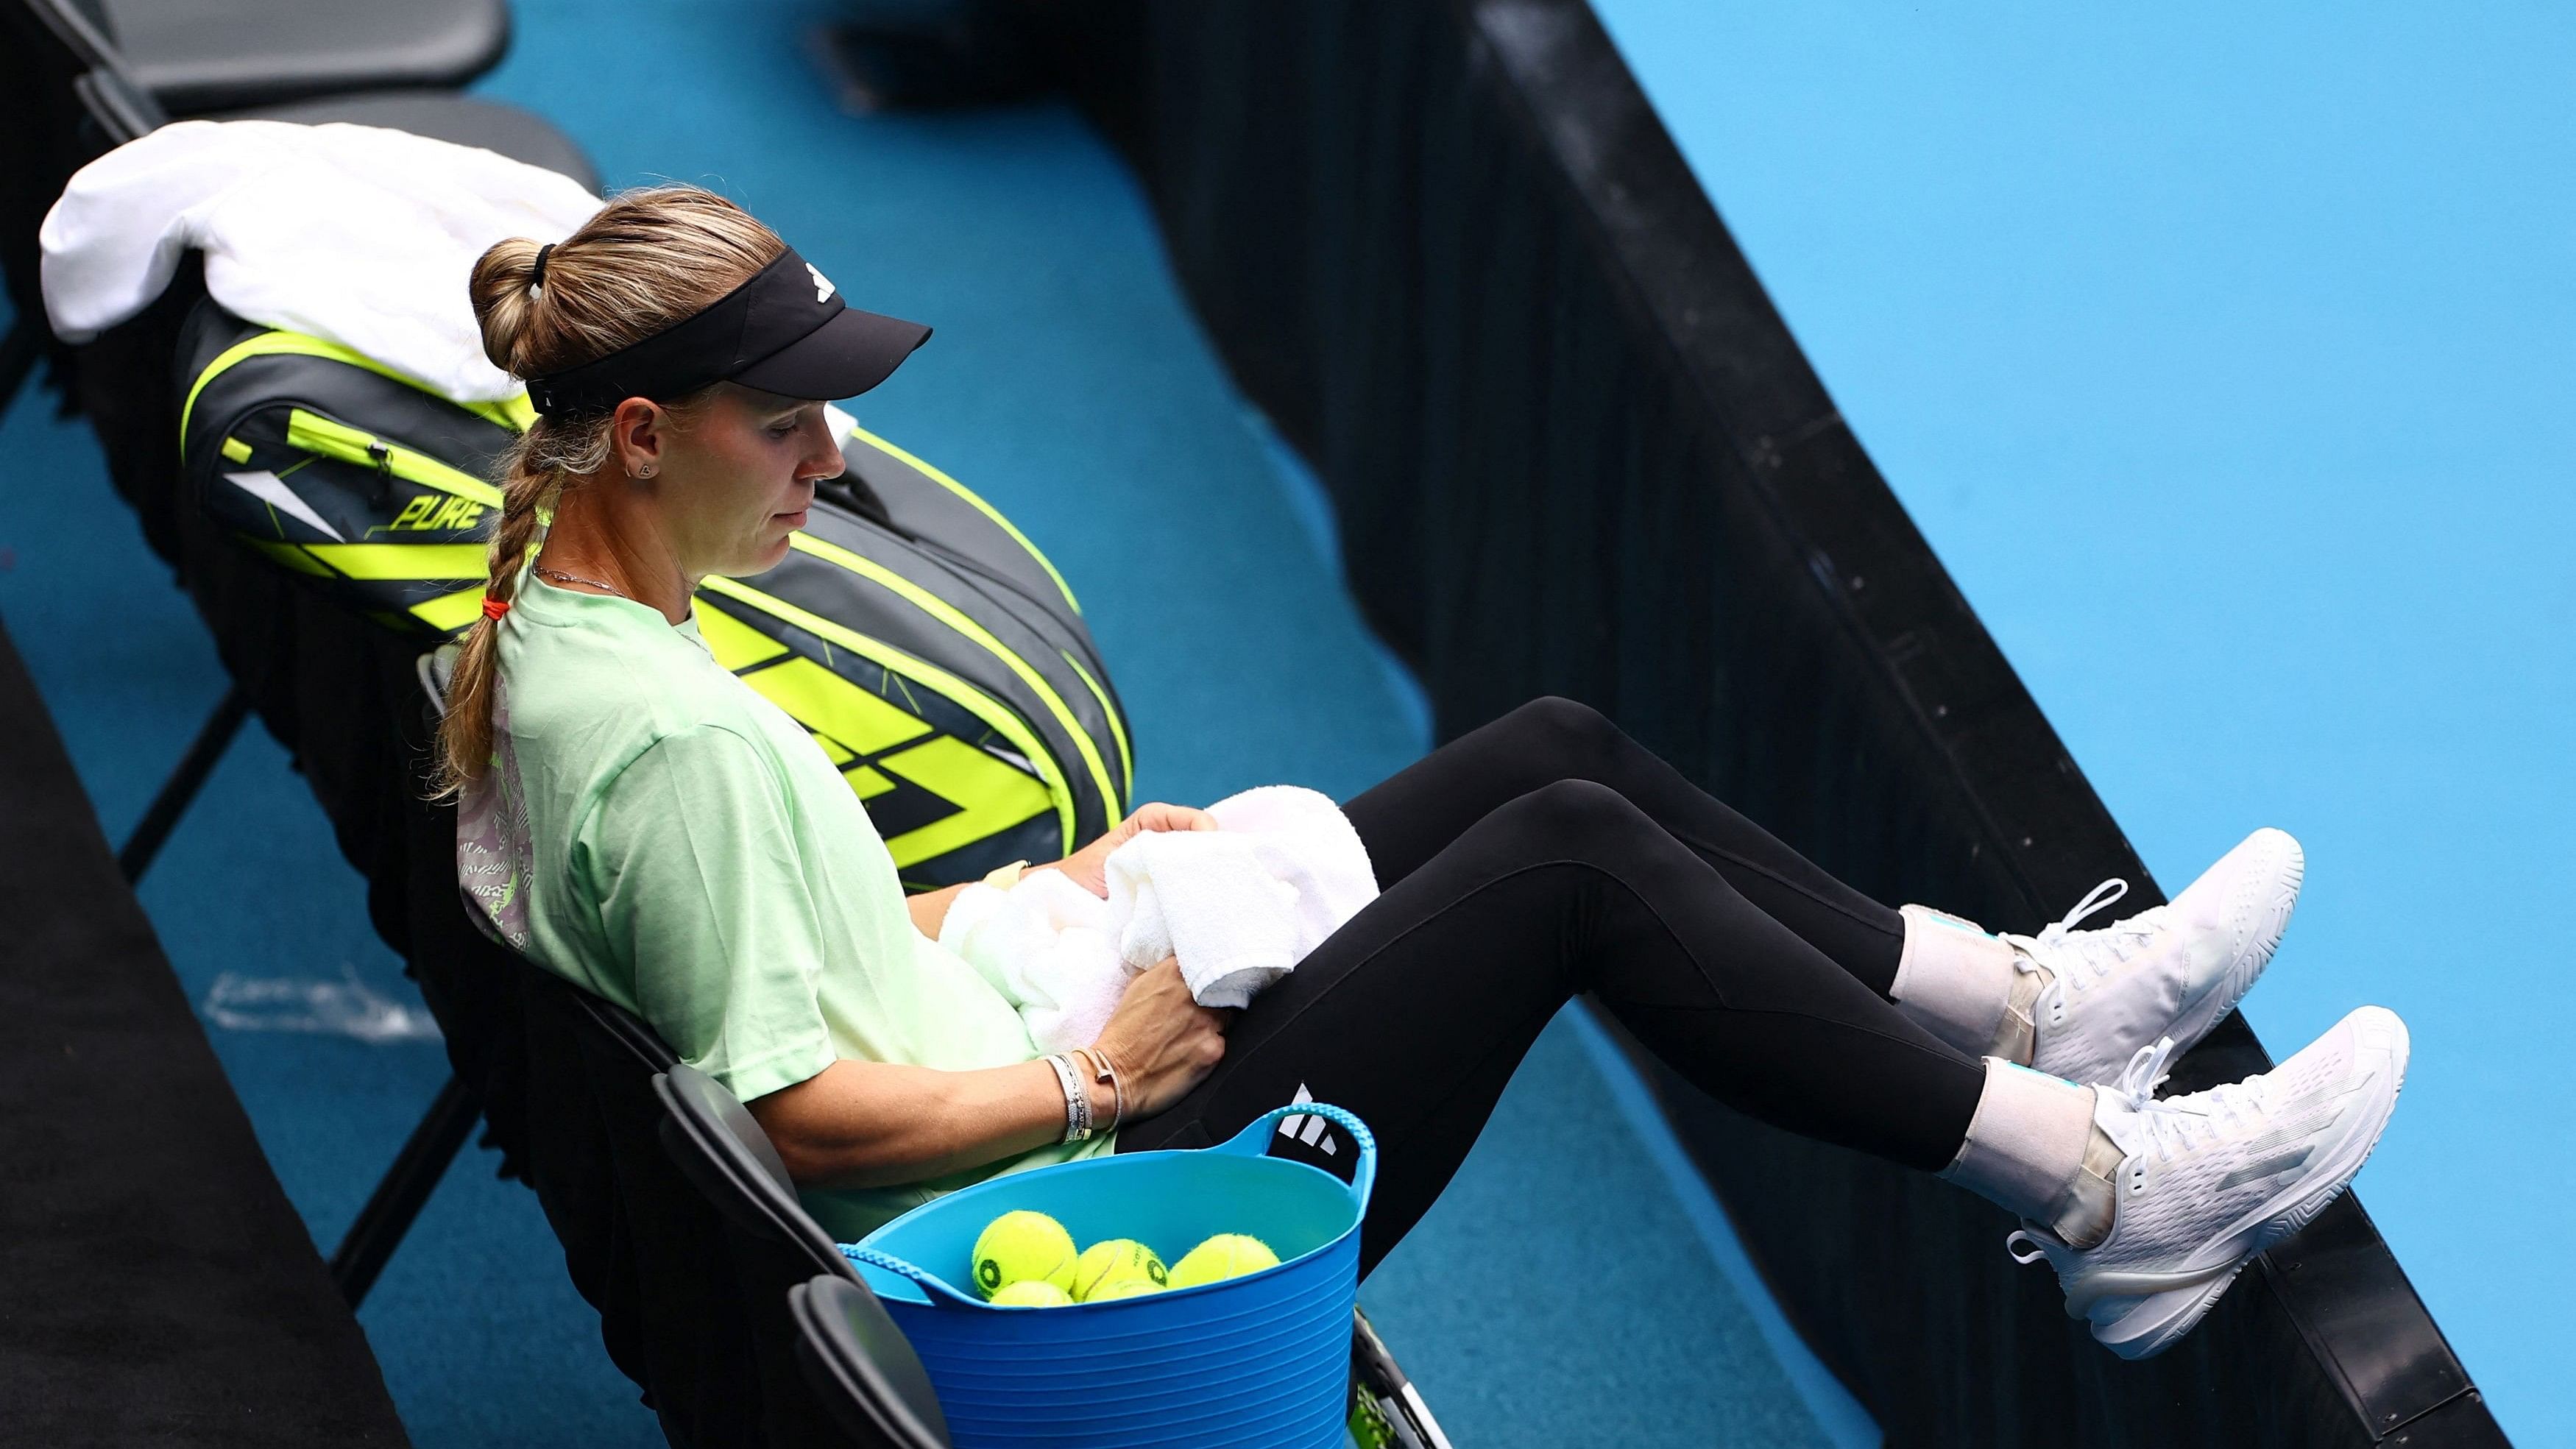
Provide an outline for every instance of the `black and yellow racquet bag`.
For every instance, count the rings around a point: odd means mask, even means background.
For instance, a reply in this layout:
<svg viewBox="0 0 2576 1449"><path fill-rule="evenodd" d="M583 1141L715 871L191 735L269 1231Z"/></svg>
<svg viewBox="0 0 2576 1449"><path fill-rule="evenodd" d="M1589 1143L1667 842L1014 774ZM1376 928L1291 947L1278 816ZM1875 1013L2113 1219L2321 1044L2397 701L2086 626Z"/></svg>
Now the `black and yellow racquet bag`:
<svg viewBox="0 0 2576 1449"><path fill-rule="evenodd" d="M701 632L716 658L809 729L865 804L912 890L971 880L1013 860L1053 860L1121 819L1134 786L1127 720L1071 591L1049 561L1000 513L946 474L834 412L848 472L824 488L785 563L755 578L708 578L696 597ZM180 346L181 444L190 494L230 536L352 609L435 648L479 617L488 535L501 499L490 478L498 455L533 418L522 395L502 403L462 406L324 339L260 328L204 302L190 318Z"/></svg>

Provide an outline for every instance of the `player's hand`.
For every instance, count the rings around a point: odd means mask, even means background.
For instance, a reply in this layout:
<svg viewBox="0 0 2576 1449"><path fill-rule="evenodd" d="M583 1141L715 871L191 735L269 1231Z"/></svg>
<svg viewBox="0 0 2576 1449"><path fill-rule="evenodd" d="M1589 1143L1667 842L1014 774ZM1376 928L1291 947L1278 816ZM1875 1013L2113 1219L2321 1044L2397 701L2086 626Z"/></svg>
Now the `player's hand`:
<svg viewBox="0 0 2576 1449"><path fill-rule="evenodd" d="M1108 895L1105 872L1106 858L1120 846L1144 831L1212 831L1220 828L1212 816L1197 808L1156 802L1141 806L1122 823L1058 863L1057 867L1093 894L1104 898Z"/></svg>
<svg viewBox="0 0 2576 1449"><path fill-rule="evenodd" d="M1223 1058L1226 1047L1224 1032L1232 1014L1197 1004L1173 957L1132 978L1115 1012L1093 1045L1113 1058L1126 1096L1125 1118L1134 1120L1162 1111L1197 1085Z"/></svg>

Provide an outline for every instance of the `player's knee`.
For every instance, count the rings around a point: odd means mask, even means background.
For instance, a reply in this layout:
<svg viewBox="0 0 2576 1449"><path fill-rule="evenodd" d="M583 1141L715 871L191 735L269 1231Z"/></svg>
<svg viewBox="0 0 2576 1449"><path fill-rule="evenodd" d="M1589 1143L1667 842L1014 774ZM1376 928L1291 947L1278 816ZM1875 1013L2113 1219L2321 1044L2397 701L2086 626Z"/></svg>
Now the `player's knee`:
<svg viewBox="0 0 2576 1449"><path fill-rule="evenodd" d="M1598 774L1597 766L1617 748L1622 738L1617 727L1591 706L1559 696L1544 696L1521 705L1508 717L1516 743L1532 757L1556 763L1565 777Z"/></svg>
<svg viewBox="0 0 2576 1449"><path fill-rule="evenodd" d="M1591 780L1561 779L1532 791L1505 807L1517 824L1534 832L1539 839L1560 846L1569 846L1629 831L1653 822L1618 790Z"/></svg>

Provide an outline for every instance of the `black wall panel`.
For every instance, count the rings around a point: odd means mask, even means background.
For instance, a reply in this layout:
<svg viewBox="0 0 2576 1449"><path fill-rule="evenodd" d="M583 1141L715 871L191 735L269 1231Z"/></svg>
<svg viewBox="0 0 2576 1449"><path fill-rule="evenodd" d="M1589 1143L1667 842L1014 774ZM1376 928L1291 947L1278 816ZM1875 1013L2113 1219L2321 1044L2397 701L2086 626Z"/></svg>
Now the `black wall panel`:
<svg viewBox="0 0 2576 1449"><path fill-rule="evenodd" d="M1543 692L1584 699L1816 859L1884 899L1934 901L2006 929L2034 929L2108 874L2155 891L2133 850L1847 427L1586 4L1562 0L1128 0L1093 8L1068 51L1084 102L1143 174L1182 280L1237 380L1316 466L1338 506L1351 582L1369 619L1423 677L1445 738ZM2052 1276L2005 1259L2006 1216L1946 1184L1754 1125L1642 1062L1791 1318L1900 1445L2490 1445L2502 1437L2361 1208L2350 1198L2247 1274L2200 1331L2161 1360L2124 1365L2064 1317ZM2176 1071L2177 1090L2228 1080L2268 1064L2241 1018L2232 1018Z"/></svg>

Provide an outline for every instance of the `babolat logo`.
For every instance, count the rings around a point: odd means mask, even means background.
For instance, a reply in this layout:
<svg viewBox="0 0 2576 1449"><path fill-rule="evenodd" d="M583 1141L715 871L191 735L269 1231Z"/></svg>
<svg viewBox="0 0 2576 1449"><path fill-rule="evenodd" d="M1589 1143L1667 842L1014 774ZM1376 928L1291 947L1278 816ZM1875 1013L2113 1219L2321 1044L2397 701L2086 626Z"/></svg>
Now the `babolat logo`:
<svg viewBox="0 0 2576 1449"><path fill-rule="evenodd" d="M477 526L485 509L484 505L465 498L432 492L414 495L387 527L396 530L469 530Z"/></svg>

